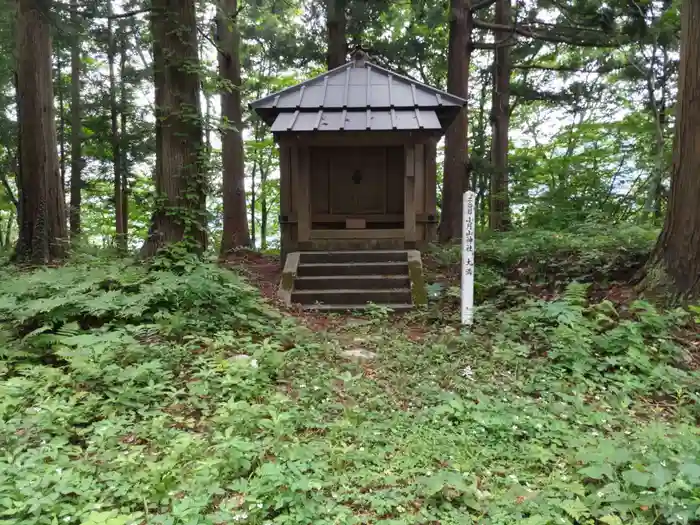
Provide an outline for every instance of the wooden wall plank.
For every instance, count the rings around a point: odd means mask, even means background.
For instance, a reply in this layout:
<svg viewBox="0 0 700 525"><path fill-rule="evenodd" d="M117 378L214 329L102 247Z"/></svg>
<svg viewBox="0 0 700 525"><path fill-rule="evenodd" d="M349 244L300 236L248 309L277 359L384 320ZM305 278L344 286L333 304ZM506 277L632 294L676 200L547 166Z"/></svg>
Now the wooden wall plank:
<svg viewBox="0 0 700 525"><path fill-rule="evenodd" d="M361 131L347 131L331 132L325 131L323 132L303 132L299 133L289 132L279 134L279 140L294 142L300 145L329 146L345 147L350 146L375 146L379 145L388 146L402 146L408 144L422 143L440 135L435 132L425 131L375 131L371 132Z"/></svg>
<svg viewBox="0 0 700 525"><path fill-rule="evenodd" d="M405 145L405 159L404 198L404 241L410 245L416 241L416 227L415 176L415 150L413 145Z"/></svg>
<svg viewBox="0 0 700 525"><path fill-rule="evenodd" d="M425 213L434 216L437 220L437 160L436 156L437 150L437 140L430 140L426 143L425 156ZM425 242L434 242L437 238L437 223L430 225L426 225Z"/></svg>
<svg viewBox="0 0 700 525"><path fill-rule="evenodd" d="M329 201L329 148L324 148L312 147L310 150L310 159L311 209L312 216L316 214L327 214L330 212Z"/></svg>
<svg viewBox="0 0 700 525"><path fill-rule="evenodd" d="M375 222L381 223L402 222L404 218L404 214L391 213L393 214L364 214L360 216L370 223ZM328 223L337 222L344 222L348 219L357 218L357 214L320 214L312 213L312 222ZM403 197L402 199L402 205L403 203Z"/></svg>
<svg viewBox="0 0 700 525"><path fill-rule="evenodd" d="M296 146L291 146L287 140L279 143L280 165L280 211L282 216L286 216L288 221L292 220L296 221L295 205L296 195L294 180L295 176L294 171L294 165L296 153ZM296 250L296 244L294 240L296 233L296 223L280 224L281 246L281 260L284 261L287 254Z"/></svg>
<svg viewBox="0 0 700 525"><path fill-rule="evenodd" d="M387 175L386 206L387 214L401 214L399 221L403 221L404 207L404 187L405 169L404 165L405 159L405 154L404 147L392 146L387 147Z"/></svg>
<svg viewBox="0 0 700 525"><path fill-rule="evenodd" d="M425 186L425 148L424 144L415 144L414 163L415 189L415 199L416 203L415 207L416 213L421 213L425 211Z"/></svg>
<svg viewBox="0 0 700 525"><path fill-rule="evenodd" d="M398 229L362 229L354 230L350 229L340 230L326 230L318 229L311 232L311 239L365 239L369 240L376 239L400 239L404 234L404 230Z"/></svg>
<svg viewBox="0 0 700 525"><path fill-rule="evenodd" d="M298 162L298 197L297 206L298 204L297 214L298 242L302 243L310 241L310 232L311 228L310 219L310 156L308 147L299 147L297 156Z"/></svg>
<svg viewBox="0 0 700 525"><path fill-rule="evenodd" d="M290 147L286 145L279 145L280 169L280 211L281 215L289 215L291 211L291 198L292 200L290 177L291 177L290 168Z"/></svg>
<svg viewBox="0 0 700 525"><path fill-rule="evenodd" d="M414 192L415 210L417 216L425 211L425 148L424 144L416 144L414 156L414 171L415 185ZM425 240L426 230L423 223L417 223L416 228L416 240L421 241Z"/></svg>

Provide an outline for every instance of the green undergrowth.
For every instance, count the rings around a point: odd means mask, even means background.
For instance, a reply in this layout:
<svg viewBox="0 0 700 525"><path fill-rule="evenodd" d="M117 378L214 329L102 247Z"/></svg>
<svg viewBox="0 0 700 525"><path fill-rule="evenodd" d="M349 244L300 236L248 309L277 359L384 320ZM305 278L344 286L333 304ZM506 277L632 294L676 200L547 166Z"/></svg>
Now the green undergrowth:
<svg viewBox="0 0 700 525"><path fill-rule="evenodd" d="M594 283L600 288L616 281L626 281L633 277L645 262L658 235L658 231L632 224L620 224L614 225L581 223L564 230L553 231L538 229L484 234L476 240L476 252L475 292L477 300L482 302L499 295L502 300L504 291L513 296L519 292L531 293L537 291L560 291L572 280ZM457 297L456 289L450 290L450 285L458 285L461 250L459 246L444 247L436 246L430 253L427 265L433 275L433 279L442 283L433 288L436 296L447 294Z"/></svg>
<svg viewBox="0 0 700 525"><path fill-rule="evenodd" d="M7 524L383 524L650 524L697 523L700 518L700 438L696 424L699 380L686 341L693 320L680 311L658 311L643 301L624 309L608 303L589 304L585 285L570 285L559 299L549 302L533 299L506 311L493 311L492 303L479 308L475 330L464 334L450 327L415 325L416 317L390 318L379 308L364 320L337 318L338 327L328 331L304 329L264 305L255 291L233 273L210 264L192 264L166 270L97 259L33 273L4 270L0 284L0 325L2 332L0 380L0 523ZM342 349L360 349L377 353L375 358L362 364L341 357Z"/></svg>

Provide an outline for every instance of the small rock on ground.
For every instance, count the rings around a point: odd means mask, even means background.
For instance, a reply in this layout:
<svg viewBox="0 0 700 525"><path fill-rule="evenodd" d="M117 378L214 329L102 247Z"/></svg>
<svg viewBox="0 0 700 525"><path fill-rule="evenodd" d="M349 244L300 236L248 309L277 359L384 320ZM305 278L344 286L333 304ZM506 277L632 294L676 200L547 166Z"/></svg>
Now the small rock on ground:
<svg viewBox="0 0 700 525"><path fill-rule="evenodd" d="M352 349L341 351L341 356L350 359L360 361L367 361L375 359L377 356L377 354L368 350L361 348Z"/></svg>
<svg viewBox="0 0 700 525"><path fill-rule="evenodd" d="M345 323L345 326L350 327L356 327L365 326L371 324L371 321L364 319L356 318L350 317L352 318L347 319Z"/></svg>

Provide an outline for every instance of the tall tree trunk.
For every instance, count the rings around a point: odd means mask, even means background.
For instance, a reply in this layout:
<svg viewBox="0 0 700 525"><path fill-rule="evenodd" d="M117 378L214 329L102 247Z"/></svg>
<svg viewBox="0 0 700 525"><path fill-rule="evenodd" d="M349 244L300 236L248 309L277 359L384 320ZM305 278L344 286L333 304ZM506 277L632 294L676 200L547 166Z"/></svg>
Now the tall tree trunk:
<svg viewBox="0 0 700 525"><path fill-rule="evenodd" d="M656 73L655 69L657 54L657 46L654 45L651 55L649 68L644 72L646 77L645 80L649 105L654 127L654 168L649 180L649 185L643 213L641 219L653 220L659 210L656 206L659 205L658 196L666 170L664 155L665 146L664 127L664 120L665 116L661 110L660 104L656 96Z"/></svg>
<svg viewBox="0 0 700 525"><path fill-rule="evenodd" d="M13 223L15 222L16 218L16 214L12 211L6 228L5 235L5 248L9 248L11 244L12 236Z"/></svg>
<svg viewBox="0 0 700 525"><path fill-rule="evenodd" d="M157 121L161 123L156 128L157 156L155 179L156 209L153 216L148 238L142 249L142 256L152 256L160 249L176 242L183 242L187 249L201 253L206 247L207 238L206 193L207 182L199 157L202 152L202 116L199 98L198 55L195 0L153 0L153 13L154 59Z"/></svg>
<svg viewBox="0 0 700 525"><path fill-rule="evenodd" d="M59 167L62 187L64 192L66 188L66 153L65 149L66 133L66 107L62 76L63 64L59 53L56 60L57 68L55 85L57 92L59 112L58 147L59 149Z"/></svg>
<svg viewBox="0 0 700 525"><path fill-rule="evenodd" d="M20 233L16 248L16 259L21 262L46 263L61 259L65 254L66 229L64 195L59 171L53 101L51 25L47 12L50 2L43 0L19 0L17 27L18 112L21 147L19 186Z"/></svg>
<svg viewBox="0 0 700 525"><path fill-rule="evenodd" d="M120 99L119 103L120 121L120 142L121 162L120 169L122 176L121 188L122 202L122 212L121 210L122 224L121 228L124 247L125 249L128 243L129 193L129 181L128 142L127 127L128 123L127 108L127 92L124 72L127 66L127 37L122 33L120 43Z"/></svg>
<svg viewBox="0 0 700 525"><path fill-rule="evenodd" d="M205 118L204 141L208 160L211 153L212 146L211 139L211 133L212 127L211 123L212 119L212 97L210 93L206 92L204 93L205 105Z"/></svg>
<svg viewBox="0 0 700 525"><path fill-rule="evenodd" d="M258 173L258 169L261 164L262 152L255 150L252 156L251 185L251 199L249 207L251 234L251 239L253 247L256 247L256 208L257 204L256 191L256 178ZM253 126L254 128L253 138L256 143L260 142L263 138L264 132L261 121L256 119Z"/></svg>
<svg viewBox="0 0 700 525"><path fill-rule="evenodd" d="M124 251L126 247L124 227L123 206L122 169L121 139L119 129L119 110L117 98L117 90L115 70L115 65L117 49L112 19L110 18L107 23L108 39L108 48L107 52L109 75L109 91L110 111L112 158L113 170L115 217L116 243L119 250ZM112 0L108 0L108 16L112 15Z"/></svg>
<svg viewBox="0 0 700 525"><path fill-rule="evenodd" d="M267 170L261 170L260 177L260 206L261 210L260 233L260 249L263 250L267 249L267 236L269 212L269 208L267 192Z"/></svg>
<svg viewBox="0 0 700 525"><path fill-rule="evenodd" d="M700 3L695 0L684 0L681 9L681 42L678 98L671 191L665 223L654 252L645 269L645 279L641 287L648 291L665 292L676 298L696 298L700 296L700 183L700 88Z"/></svg>
<svg viewBox="0 0 700 525"><path fill-rule="evenodd" d="M242 136L241 81L239 41L237 22L237 0L224 0L217 14L218 34L220 49L218 58L220 76L228 82L228 89L221 94L221 112L224 122L222 129L223 195L223 232L221 244L221 256L236 248L250 246L251 242L246 211L244 153Z"/></svg>
<svg viewBox="0 0 700 525"><path fill-rule="evenodd" d="M472 169L470 173L472 180L469 181L472 189L476 194L475 204L477 216L476 221L477 228L481 231L485 222L484 212L486 208L485 204L486 194L488 189L484 183L485 172L484 168L487 164L486 154L487 146L486 119L487 95L488 85L491 78L491 73L487 70L482 70L480 77L481 88L479 98L479 108L476 126L474 129L474 145L472 148L471 165L477 164L477 170ZM474 159L478 159L476 163Z"/></svg>
<svg viewBox="0 0 700 525"><path fill-rule="evenodd" d="M162 159L163 137L163 103L164 99L163 88L165 81L165 58L162 37L158 35L162 24L158 23L159 12L164 9L162 0L152 0L152 12L150 18L150 27L153 38L152 48L153 52L154 111L155 121L154 125L155 145L155 161L153 177L156 187L156 192L158 196L163 194L163 163ZM157 202L151 217L148 234L149 239L156 234L155 229L158 205ZM140 251L145 256L148 249L157 250L157 246L152 247L146 242ZM145 57L142 57L142 62L146 64Z"/></svg>
<svg viewBox="0 0 700 525"><path fill-rule="evenodd" d="M492 167L490 197L490 229L496 231L504 231L510 228L508 184L508 156L510 108L510 85L511 67L510 46L501 46L494 50L492 104L492 132L491 161ZM511 12L510 0L497 0L495 10L495 23L507 26L511 25ZM494 38L496 42L505 41L509 35L509 31L494 31Z"/></svg>
<svg viewBox="0 0 700 525"><path fill-rule="evenodd" d="M71 238L81 233L81 199L82 179L81 175L83 162L82 155L82 122L80 92L81 84L81 75L80 24L77 11L78 7L77 0L71 0L71 23L74 33L71 49L71 170L70 193L70 206L69 213Z"/></svg>
<svg viewBox="0 0 700 525"><path fill-rule="evenodd" d="M461 237L462 193L468 186L467 176L468 110L464 107L447 131L445 141L444 177L441 215L439 229L439 241L448 242ZM450 10L447 87L449 92L466 99L468 95L469 70L471 55L470 37L472 28L472 16L470 12L468 0L450 0Z"/></svg>
<svg viewBox="0 0 700 525"><path fill-rule="evenodd" d="M346 9L346 0L326 0L327 30L328 53L327 54L327 65L329 70L336 68L346 63L347 59L346 19L345 7Z"/></svg>
<svg viewBox="0 0 700 525"><path fill-rule="evenodd" d="M258 164L257 160L254 160L251 178L251 190L250 213L251 242L254 249L256 245L256 225L255 221L257 200L256 197L256 184L257 168Z"/></svg>

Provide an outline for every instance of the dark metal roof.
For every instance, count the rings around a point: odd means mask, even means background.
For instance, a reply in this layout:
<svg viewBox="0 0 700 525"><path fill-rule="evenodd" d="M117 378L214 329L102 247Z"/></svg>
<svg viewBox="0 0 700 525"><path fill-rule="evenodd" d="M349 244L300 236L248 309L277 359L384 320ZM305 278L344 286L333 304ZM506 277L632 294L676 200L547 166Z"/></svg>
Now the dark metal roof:
<svg viewBox="0 0 700 525"><path fill-rule="evenodd" d="M442 126L434 110L423 110L416 108L412 110L373 110L369 109L360 111L342 110L320 110L312 112L297 111L279 113L271 127L272 132L299 131L357 131L368 130L375 131L398 130L441 130Z"/></svg>
<svg viewBox="0 0 700 525"><path fill-rule="evenodd" d="M250 106L272 127L272 132L327 130L362 130L423 129L444 130L466 103L464 99L395 73L367 61L364 53L359 52L348 63L319 76L253 102Z"/></svg>

